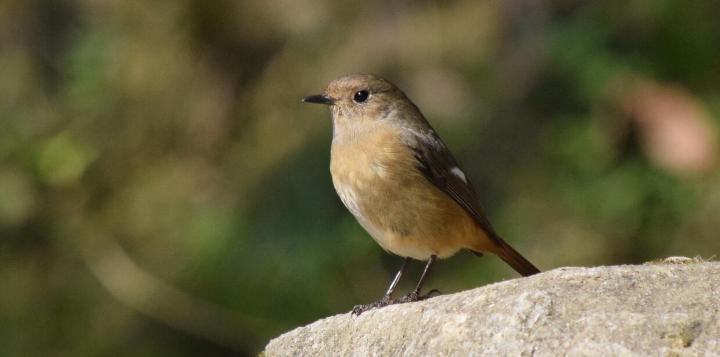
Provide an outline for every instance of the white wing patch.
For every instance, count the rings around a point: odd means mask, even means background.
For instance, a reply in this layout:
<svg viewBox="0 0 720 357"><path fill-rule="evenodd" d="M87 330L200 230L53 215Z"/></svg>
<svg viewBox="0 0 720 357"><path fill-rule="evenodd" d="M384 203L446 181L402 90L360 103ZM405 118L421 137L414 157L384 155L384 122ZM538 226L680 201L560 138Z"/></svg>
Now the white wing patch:
<svg viewBox="0 0 720 357"><path fill-rule="evenodd" d="M453 174L458 177L466 184L467 184L467 180L465 175L461 169L457 167L454 167L449 171Z"/></svg>

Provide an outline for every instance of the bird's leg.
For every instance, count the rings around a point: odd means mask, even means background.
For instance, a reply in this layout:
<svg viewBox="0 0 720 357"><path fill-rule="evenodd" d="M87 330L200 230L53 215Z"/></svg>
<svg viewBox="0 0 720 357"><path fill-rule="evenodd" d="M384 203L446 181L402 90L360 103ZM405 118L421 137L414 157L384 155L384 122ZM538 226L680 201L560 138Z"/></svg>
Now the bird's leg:
<svg viewBox="0 0 720 357"><path fill-rule="evenodd" d="M432 254L426 265L416 287L414 291L411 292L396 302L412 302L422 300L431 297L435 293L439 293L439 290L434 289L424 295L420 295L420 292L427 276L431 269L432 264L436 261L437 256Z"/></svg>
<svg viewBox="0 0 720 357"><path fill-rule="evenodd" d="M407 266L407 265L410 260L410 258L405 258L402 265L396 274L387 291L386 292L385 297L390 298L392 295L399 282L402 275Z"/></svg>
<svg viewBox="0 0 720 357"><path fill-rule="evenodd" d="M351 312L355 315L359 315L363 312L373 309L383 307L397 302L392 299L392 295L399 282L401 277L407 266L411 258L405 258L402 265L396 274L384 296L379 300L373 303L362 305L356 305Z"/></svg>

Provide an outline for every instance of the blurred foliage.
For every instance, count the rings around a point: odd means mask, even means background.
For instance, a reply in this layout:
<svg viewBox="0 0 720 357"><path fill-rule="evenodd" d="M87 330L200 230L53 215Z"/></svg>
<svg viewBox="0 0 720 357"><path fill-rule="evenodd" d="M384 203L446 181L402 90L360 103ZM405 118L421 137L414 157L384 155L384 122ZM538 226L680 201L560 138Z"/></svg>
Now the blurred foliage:
<svg viewBox="0 0 720 357"><path fill-rule="evenodd" d="M395 81L420 106L471 175L498 230L542 270L562 266L637 263L669 255L711 256L720 252L720 178L717 166L717 127L720 110L720 3L713 1L646 0L636 1L368 1L353 3L325 1L100 1L4 0L0 2L0 276L0 354L4 356L53 355L198 355L256 353L273 335L379 297L401 260L384 253L345 211L333 191L328 172L330 133L329 113L323 108L300 105L300 97L321 91L330 80L345 73L373 72ZM481 259L462 253L438 265L428 284L447 293L517 276L493 256ZM401 288L409 289L422 264L417 262Z"/></svg>

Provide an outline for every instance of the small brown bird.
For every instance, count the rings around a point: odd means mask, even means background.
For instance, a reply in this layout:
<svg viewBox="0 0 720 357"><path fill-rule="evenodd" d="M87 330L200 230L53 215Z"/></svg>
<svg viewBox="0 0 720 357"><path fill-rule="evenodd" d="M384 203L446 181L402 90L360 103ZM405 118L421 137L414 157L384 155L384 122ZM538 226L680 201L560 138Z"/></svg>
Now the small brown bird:
<svg viewBox="0 0 720 357"><path fill-rule="evenodd" d="M334 186L343 203L382 248L405 259L383 298L374 303L356 306L352 312L357 315L367 310L397 303L421 300L433 293L420 294L423 283L436 258L448 258L463 248L480 255L486 251L495 254L525 277L540 271L504 241L494 230L483 211L473 186L444 143L418 109L401 90L387 80L368 74L346 75L333 81L323 93L303 98L303 102L323 104L330 106L333 120L333 132L330 169ZM410 258L428 262L414 291L399 299L393 299L392 294Z"/></svg>

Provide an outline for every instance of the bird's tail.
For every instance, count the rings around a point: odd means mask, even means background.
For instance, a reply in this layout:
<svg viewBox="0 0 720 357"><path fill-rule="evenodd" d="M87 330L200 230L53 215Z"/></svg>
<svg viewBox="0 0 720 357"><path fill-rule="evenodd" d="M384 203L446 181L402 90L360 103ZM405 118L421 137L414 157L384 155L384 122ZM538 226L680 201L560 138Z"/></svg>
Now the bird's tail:
<svg viewBox="0 0 720 357"><path fill-rule="evenodd" d="M523 276L528 276L540 273L540 270L526 259L512 247L501 239L497 239L498 246L499 250L495 252L498 256L515 270Z"/></svg>

